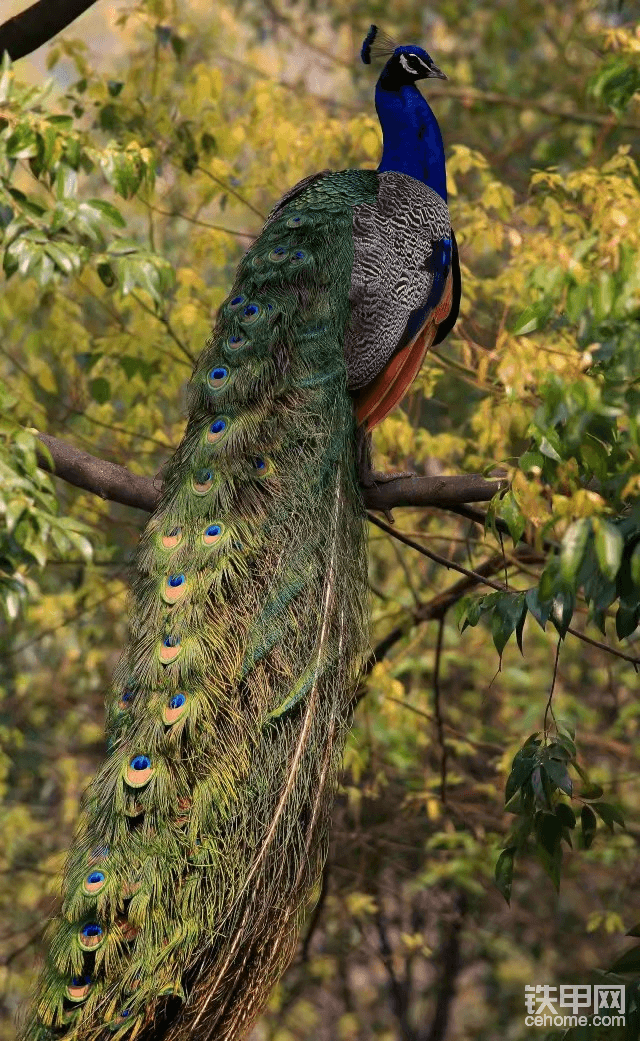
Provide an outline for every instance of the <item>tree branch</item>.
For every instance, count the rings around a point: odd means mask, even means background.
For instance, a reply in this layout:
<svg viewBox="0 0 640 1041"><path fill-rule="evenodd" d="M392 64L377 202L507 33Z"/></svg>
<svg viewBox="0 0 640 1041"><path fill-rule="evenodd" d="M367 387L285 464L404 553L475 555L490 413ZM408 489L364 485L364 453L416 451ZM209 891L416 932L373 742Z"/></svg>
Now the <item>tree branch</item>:
<svg viewBox="0 0 640 1041"><path fill-rule="evenodd" d="M38 438L48 450L49 454L39 453L39 465L45 470L76 486L108 500L151 512L156 508L160 497L160 490L151 479L134 474L124 467L98 458L50 435L39 433Z"/></svg>
<svg viewBox="0 0 640 1041"><path fill-rule="evenodd" d="M161 492L160 485L148 478L131 473L127 468L98 458L50 435L38 434L39 439L49 451L51 459L43 452L39 459L39 466L74 485L108 500L152 512L158 504ZM487 501L502 488L506 487L506 482L499 480L488 481L478 475L445 477L402 477L362 491L367 508L384 511L403 506L441 507L475 501Z"/></svg>
<svg viewBox="0 0 640 1041"><path fill-rule="evenodd" d="M0 57L6 51L14 62L31 53L54 37L96 2L96 0L40 0L0 25Z"/></svg>

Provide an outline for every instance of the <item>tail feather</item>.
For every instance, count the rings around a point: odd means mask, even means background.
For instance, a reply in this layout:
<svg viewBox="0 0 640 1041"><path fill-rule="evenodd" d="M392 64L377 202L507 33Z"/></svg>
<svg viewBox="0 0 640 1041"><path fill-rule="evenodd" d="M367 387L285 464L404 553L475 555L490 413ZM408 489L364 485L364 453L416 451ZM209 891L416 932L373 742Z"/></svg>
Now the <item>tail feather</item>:
<svg viewBox="0 0 640 1041"><path fill-rule="evenodd" d="M329 814L349 716L349 703L366 643L366 564L363 510L356 479L353 408L348 394L343 347L349 312L349 283L352 260L351 208L371 192L371 175L331 175L289 195L241 263L233 292L221 309L214 333L193 374L188 431L167 471L165 493L140 542L133 591L129 644L117 668L108 702L109 756L89 789L65 876L65 898L25 1038L105 1039L119 1033L145 1041L184 1038L193 1031L212 1041L236 1041L244 1035L294 951L299 925L318 885L326 853Z"/></svg>

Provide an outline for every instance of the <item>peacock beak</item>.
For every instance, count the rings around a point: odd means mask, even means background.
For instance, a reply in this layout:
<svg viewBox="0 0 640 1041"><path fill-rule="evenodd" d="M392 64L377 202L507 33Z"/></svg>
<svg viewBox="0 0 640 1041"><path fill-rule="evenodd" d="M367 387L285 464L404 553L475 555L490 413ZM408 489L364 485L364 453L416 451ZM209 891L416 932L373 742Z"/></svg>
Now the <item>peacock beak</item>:
<svg viewBox="0 0 640 1041"><path fill-rule="evenodd" d="M439 67L432 63L429 67L429 78L436 78L444 80L449 79L446 75Z"/></svg>

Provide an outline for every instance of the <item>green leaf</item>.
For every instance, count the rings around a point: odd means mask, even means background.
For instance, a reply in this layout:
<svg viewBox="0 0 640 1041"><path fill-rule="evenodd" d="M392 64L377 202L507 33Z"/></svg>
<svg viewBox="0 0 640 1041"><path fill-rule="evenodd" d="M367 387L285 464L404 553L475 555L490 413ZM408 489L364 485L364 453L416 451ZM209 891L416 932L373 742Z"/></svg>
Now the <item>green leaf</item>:
<svg viewBox="0 0 640 1041"><path fill-rule="evenodd" d="M575 605L575 596L571 591L565 590L560 590L554 598L550 619L560 636L564 638L571 622Z"/></svg>
<svg viewBox="0 0 640 1041"><path fill-rule="evenodd" d="M590 801L600 799L604 793L604 792L601 786L594 783L587 783L579 793L580 798Z"/></svg>
<svg viewBox="0 0 640 1041"><path fill-rule="evenodd" d="M581 518L570 525L563 536L560 554L560 572L565 580L575 586L576 579L584 558L591 529L591 524L589 518Z"/></svg>
<svg viewBox="0 0 640 1041"><path fill-rule="evenodd" d="M539 329L543 328L547 321L551 310L551 305L546 301L541 301L525 308L515 320L511 326L511 331L514 336L526 335Z"/></svg>
<svg viewBox="0 0 640 1041"><path fill-rule="evenodd" d="M589 849L593 842L597 829L597 822L595 814L589 806L583 806L581 812L581 828L582 836L585 848Z"/></svg>
<svg viewBox="0 0 640 1041"><path fill-rule="evenodd" d="M525 592L525 600L527 608L544 631L553 606L553 601L549 600L545 601L540 599L538 589L533 587Z"/></svg>
<svg viewBox="0 0 640 1041"><path fill-rule="evenodd" d="M493 642L499 655L501 655L507 642L514 631L523 614L527 612L523 593L512 594L507 593L500 595L494 606L491 622Z"/></svg>
<svg viewBox="0 0 640 1041"><path fill-rule="evenodd" d="M496 863L495 870L495 883L497 887L502 894L508 904L510 903L514 865L514 857L516 850L516 846L510 846L501 852Z"/></svg>
<svg viewBox="0 0 640 1041"><path fill-rule="evenodd" d="M613 833L615 823L625 828L625 822L622 813L614 806L605 802L594 802L592 808L600 817L607 826Z"/></svg>
<svg viewBox="0 0 640 1041"><path fill-rule="evenodd" d="M599 517L593 519L593 524L596 554L602 575L610 581L614 580L618 572L622 558L624 546L624 540L618 528L609 522Z"/></svg>
<svg viewBox="0 0 640 1041"><path fill-rule="evenodd" d="M525 529L525 520L519 505L515 497L511 491L507 491L500 501L496 512L499 517L506 522L514 545L518 543Z"/></svg>
<svg viewBox="0 0 640 1041"><path fill-rule="evenodd" d="M635 545L630 558L630 573L632 580L636 586L640 589L640 541Z"/></svg>
<svg viewBox="0 0 640 1041"><path fill-rule="evenodd" d="M514 758L511 772L507 780L505 788L505 802L509 802L513 795L518 791L531 775L535 764L533 757L523 758L520 752Z"/></svg>
<svg viewBox="0 0 640 1041"><path fill-rule="evenodd" d="M531 783L534 794L539 805L546 806L548 805L547 793L545 788L543 776L545 772L545 765L536 766L531 775Z"/></svg>
<svg viewBox="0 0 640 1041"><path fill-rule="evenodd" d="M555 806L555 814L558 818L562 826L571 829L575 828L577 820L575 814L570 806L561 802Z"/></svg>
<svg viewBox="0 0 640 1041"><path fill-rule="evenodd" d="M539 444L540 452L545 456L555 461L561 462L562 458L556 449L551 443L547 436L542 436Z"/></svg>
<svg viewBox="0 0 640 1041"><path fill-rule="evenodd" d="M19 124L7 140L5 146L7 156L16 159L28 158L36 156L38 152L37 141L35 132L28 126L24 124Z"/></svg>
<svg viewBox="0 0 640 1041"><path fill-rule="evenodd" d="M548 853L552 855L559 844L561 839L563 825L558 816L554 813L548 813L544 812L536 816L535 828L535 832L539 842Z"/></svg>
<svg viewBox="0 0 640 1041"><path fill-rule="evenodd" d="M572 793L572 782L565 763L554 759L545 760L545 769L548 775L555 785L568 796L571 797Z"/></svg>
<svg viewBox="0 0 640 1041"><path fill-rule="evenodd" d="M95 401L102 405L111 398L111 388L108 380L102 377L98 377L90 380L89 385L90 392Z"/></svg>
<svg viewBox="0 0 640 1041"><path fill-rule="evenodd" d="M590 438L590 440L581 446L580 451L581 457L584 465L587 470L592 472L597 479L601 481L605 480L607 475L609 458L605 447L598 441L594 438Z"/></svg>
<svg viewBox="0 0 640 1041"><path fill-rule="evenodd" d="M620 604L616 616L616 632L619 640L629 637L637 628L640 616L640 607L630 607L625 604Z"/></svg>
<svg viewBox="0 0 640 1041"><path fill-rule="evenodd" d="M105 200L99 199L90 199L86 202L94 209L99 210L102 215L114 225L120 228L126 227L126 221L118 209L111 203Z"/></svg>

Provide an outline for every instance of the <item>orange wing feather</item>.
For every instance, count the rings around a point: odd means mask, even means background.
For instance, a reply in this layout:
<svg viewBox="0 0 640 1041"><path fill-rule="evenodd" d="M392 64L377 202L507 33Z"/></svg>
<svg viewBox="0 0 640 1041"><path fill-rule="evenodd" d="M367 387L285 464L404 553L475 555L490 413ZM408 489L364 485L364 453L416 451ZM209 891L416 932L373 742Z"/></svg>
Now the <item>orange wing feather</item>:
<svg viewBox="0 0 640 1041"><path fill-rule="evenodd" d="M377 377L354 395L355 408L358 425L364 425L368 433L389 414L404 396L419 371L426 353L436 336L438 325L446 319L451 310L453 293L453 278L450 270L440 302L430 313L425 323L412 341L395 353Z"/></svg>

